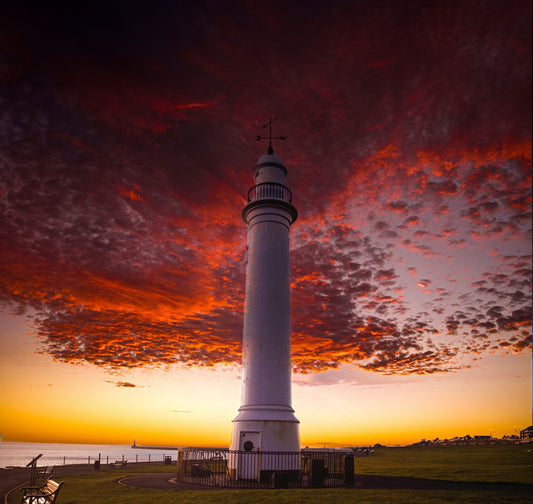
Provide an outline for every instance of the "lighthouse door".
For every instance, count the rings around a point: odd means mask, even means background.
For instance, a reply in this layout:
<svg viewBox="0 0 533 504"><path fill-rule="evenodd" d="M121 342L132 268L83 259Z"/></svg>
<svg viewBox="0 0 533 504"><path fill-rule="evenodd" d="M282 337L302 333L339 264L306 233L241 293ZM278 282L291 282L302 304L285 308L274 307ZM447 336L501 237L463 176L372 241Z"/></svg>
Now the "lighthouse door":
<svg viewBox="0 0 533 504"><path fill-rule="evenodd" d="M260 476L260 447L261 433L256 431L243 431L240 433L239 448L239 464L238 477L241 479L255 479L259 480Z"/></svg>

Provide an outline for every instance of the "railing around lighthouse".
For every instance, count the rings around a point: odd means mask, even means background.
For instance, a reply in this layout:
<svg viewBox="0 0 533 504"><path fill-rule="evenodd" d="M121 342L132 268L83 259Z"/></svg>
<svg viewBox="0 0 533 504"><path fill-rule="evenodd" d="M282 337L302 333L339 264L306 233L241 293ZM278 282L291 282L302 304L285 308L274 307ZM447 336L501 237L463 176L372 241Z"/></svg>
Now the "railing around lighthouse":
<svg viewBox="0 0 533 504"><path fill-rule="evenodd" d="M182 448L178 450L177 479L187 483L216 487L239 488L282 488L333 487L353 484L355 474L354 451L320 450L316 451L305 449L297 452L235 451L224 449L196 448Z"/></svg>
<svg viewBox="0 0 533 504"><path fill-rule="evenodd" d="M272 182L266 182L255 185L248 191L248 202L264 199L272 199L284 201L292 204L292 192L283 184Z"/></svg>

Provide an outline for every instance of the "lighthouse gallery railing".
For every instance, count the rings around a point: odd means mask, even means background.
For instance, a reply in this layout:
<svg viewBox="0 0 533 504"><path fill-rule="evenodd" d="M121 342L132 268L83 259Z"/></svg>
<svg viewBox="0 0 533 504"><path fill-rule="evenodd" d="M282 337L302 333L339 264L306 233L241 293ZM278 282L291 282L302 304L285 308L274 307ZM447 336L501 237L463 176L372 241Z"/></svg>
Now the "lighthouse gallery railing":
<svg viewBox="0 0 533 504"><path fill-rule="evenodd" d="M272 182L266 182L255 185L248 191L248 202L264 199L272 199L284 201L292 204L292 193L285 185Z"/></svg>

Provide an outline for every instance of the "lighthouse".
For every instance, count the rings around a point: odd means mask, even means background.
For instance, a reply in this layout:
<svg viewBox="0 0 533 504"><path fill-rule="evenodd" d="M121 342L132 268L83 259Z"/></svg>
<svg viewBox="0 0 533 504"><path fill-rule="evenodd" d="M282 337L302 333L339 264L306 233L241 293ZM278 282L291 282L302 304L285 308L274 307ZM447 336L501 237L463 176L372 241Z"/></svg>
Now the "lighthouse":
<svg viewBox="0 0 533 504"><path fill-rule="evenodd" d="M241 396L241 405L233 422L231 450L238 451L242 455L230 457L229 468L234 477L245 478L274 471L298 471L300 467L300 451L299 424L291 404L291 350L289 237L291 226L297 218L297 211L292 202L292 193L285 184L288 172L282 161L274 153L270 142L268 153L260 157L253 171L254 184L248 192L248 201L242 212L243 219L248 227L246 257L246 269ZM256 457L256 463L243 465L243 457L247 452L294 452L294 457L284 457L282 467L276 465L275 459L267 456Z"/></svg>

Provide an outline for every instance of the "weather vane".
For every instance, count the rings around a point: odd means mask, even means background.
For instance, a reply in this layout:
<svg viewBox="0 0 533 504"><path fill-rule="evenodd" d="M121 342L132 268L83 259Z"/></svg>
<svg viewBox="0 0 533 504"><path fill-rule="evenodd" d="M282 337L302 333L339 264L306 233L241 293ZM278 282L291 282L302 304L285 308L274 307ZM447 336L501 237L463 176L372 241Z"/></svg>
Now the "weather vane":
<svg viewBox="0 0 533 504"><path fill-rule="evenodd" d="M269 121L265 126L264 124L263 129L269 127L269 136L266 136L256 135L256 141L267 139L269 140L269 143L268 154L271 155L273 154L272 141L272 139L277 139L284 140L288 137L284 136L272 137L272 125L273 121L277 120L279 118L275 117L273 119L270 115L269 119Z"/></svg>

